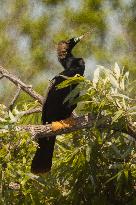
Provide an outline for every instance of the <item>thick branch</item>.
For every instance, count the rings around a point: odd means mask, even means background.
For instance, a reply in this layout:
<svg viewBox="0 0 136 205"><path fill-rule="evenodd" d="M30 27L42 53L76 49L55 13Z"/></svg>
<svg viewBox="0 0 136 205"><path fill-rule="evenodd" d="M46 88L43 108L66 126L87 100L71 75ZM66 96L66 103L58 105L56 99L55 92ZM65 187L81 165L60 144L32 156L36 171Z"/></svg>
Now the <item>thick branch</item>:
<svg viewBox="0 0 136 205"><path fill-rule="evenodd" d="M37 92L32 89L32 86L28 85L27 85L24 83L19 79L13 75L1 66L0 65L0 70L1 78L5 77L6 78L10 80L12 82L17 86L21 86L19 87L28 94L35 99L41 104L43 103L43 97L37 93Z"/></svg>
<svg viewBox="0 0 136 205"><path fill-rule="evenodd" d="M92 127L94 119L90 116L83 116L81 117L73 118L72 123L73 125L68 124L67 125L65 120L60 121L60 125L61 123L63 127L57 130L54 130L52 124L40 125L34 125L18 126L17 129L19 131L27 131L33 134L36 138L40 138L49 137L51 136L64 134L69 133L73 131L80 130L80 129Z"/></svg>
<svg viewBox="0 0 136 205"><path fill-rule="evenodd" d="M95 127L103 129L108 128L109 128L112 130L124 133L129 135L136 140L136 128L129 126L128 129L122 128L123 127L118 127L114 125L110 125L110 121L106 119L104 120L105 119L100 120L97 124L95 118L89 115L87 117L85 114L85 116L73 118L73 123L69 124L67 124L66 120L60 121L63 125L60 129L54 130L52 124L42 125L34 125L18 126L18 130L21 131L27 131L31 133L36 137L34 138L39 138L50 137L54 135L59 135L68 133L86 128L92 128L95 124ZM101 124L100 122L101 120Z"/></svg>

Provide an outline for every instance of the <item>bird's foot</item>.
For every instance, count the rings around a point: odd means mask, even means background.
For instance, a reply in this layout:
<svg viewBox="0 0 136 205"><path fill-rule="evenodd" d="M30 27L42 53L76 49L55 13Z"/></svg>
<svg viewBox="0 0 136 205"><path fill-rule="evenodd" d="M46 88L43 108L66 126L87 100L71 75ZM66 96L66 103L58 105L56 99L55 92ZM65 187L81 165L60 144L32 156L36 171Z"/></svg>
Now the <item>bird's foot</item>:
<svg viewBox="0 0 136 205"><path fill-rule="evenodd" d="M71 127L75 124L75 120L71 117L68 118L64 120L53 122L52 123L52 130L55 131L60 130L58 129L63 129Z"/></svg>

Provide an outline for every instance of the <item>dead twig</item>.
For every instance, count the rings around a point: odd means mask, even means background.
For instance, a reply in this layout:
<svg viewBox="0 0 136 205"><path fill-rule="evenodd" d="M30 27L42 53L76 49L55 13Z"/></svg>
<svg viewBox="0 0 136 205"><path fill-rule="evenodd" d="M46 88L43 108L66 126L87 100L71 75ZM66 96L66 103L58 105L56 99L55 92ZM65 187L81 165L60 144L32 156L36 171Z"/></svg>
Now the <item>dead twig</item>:
<svg viewBox="0 0 136 205"><path fill-rule="evenodd" d="M42 107L37 107L39 108L30 109L26 111L22 111L21 114L24 116L36 113L40 113L42 111Z"/></svg>
<svg viewBox="0 0 136 205"><path fill-rule="evenodd" d="M9 106L9 109L12 110L17 100L17 98L18 98L21 91L21 89L19 85L18 88L16 92L14 97Z"/></svg>
<svg viewBox="0 0 136 205"><path fill-rule="evenodd" d="M9 72L4 68L1 66L0 65L0 70L1 78L5 77L6 78L8 79L16 85L16 86L20 86L21 89L28 94L33 98L36 99L41 105L43 102L43 98L44 100L43 96L42 96L35 91L33 90L31 85L27 85L18 78Z"/></svg>

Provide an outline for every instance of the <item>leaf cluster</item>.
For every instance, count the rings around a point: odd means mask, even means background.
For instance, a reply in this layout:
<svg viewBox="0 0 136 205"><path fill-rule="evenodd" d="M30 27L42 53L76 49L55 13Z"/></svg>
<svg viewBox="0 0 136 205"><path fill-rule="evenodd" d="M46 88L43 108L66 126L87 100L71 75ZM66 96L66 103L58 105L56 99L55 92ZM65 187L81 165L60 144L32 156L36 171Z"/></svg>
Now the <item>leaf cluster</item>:
<svg viewBox="0 0 136 205"><path fill-rule="evenodd" d="M78 114L84 114L92 113L96 118L93 127L71 133L66 135L58 136L54 155L52 172L44 175L37 176L30 173L30 165L37 145L27 133L23 133L15 132L14 127L19 124L39 123L39 116L35 115L27 116L23 116L24 111L37 107L37 103L21 104L17 105L13 112L9 112L4 105L0 106L0 140L1 145L0 154L0 168L1 180L0 189L1 191L0 204L72 204L77 205L82 204L91 205L96 205L100 203L110 205L118 204L127 205L135 204L136 200L135 194L136 194L135 186L136 180L136 169L135 140L128 135L121 132L122 128L127 127L130 122L135 126L136 116L136 111L135 100L131 94L133 91L133 83L129 83L129 74L124 72L117 64L111 70L101 66L97 67L92 81L80 76L76 76L68 79L58 86L60 89L73 84L79 84L65 100L71 103L78 103ZM108 122L104 119L110 119L108 126L104 126ZM77 93L80 89L80 96L77 97ZM96 126L100 123L104 125L101 127ZM113 130L113 126L117 128Z"/></svg>

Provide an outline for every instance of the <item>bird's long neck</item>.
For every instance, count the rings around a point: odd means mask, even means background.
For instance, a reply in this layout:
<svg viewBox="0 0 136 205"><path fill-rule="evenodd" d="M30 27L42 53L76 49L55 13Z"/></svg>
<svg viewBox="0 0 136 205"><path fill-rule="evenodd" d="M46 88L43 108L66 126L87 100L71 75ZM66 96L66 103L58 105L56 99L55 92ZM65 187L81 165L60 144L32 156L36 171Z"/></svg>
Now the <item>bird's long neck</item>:
<svg viewBox="0 0 136 205"><path fill-rule="evenodd" d="M61 59L59 57L58 59L61 65L62 65L64 69L70 69L71 65L71 61L72 63L73 59L75 59L75 58L72 53L68 53L66 57Z"/></svg>

